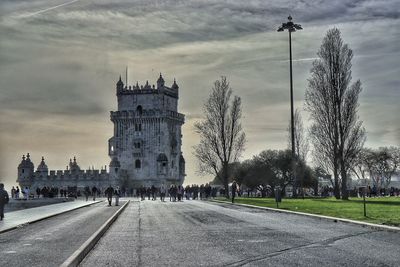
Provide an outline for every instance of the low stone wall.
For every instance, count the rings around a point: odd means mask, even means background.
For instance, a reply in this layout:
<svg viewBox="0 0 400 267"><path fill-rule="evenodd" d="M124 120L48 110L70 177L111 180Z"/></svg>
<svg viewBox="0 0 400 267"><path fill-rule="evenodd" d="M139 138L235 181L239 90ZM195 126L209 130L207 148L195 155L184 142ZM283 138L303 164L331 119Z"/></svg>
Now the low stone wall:
<svg viewBox="0 0 400 267"><path fill-rule="evenodd" d="M36 199L31 199L27 200L21 199L15 200L17 199L10 199L9 203L5 205L5 212L7 212L25 209L31 208L48 205L60 203L68 201L73 201L76 199L72 198L66 198L68 199L62 198L34 198Z"/></svg>

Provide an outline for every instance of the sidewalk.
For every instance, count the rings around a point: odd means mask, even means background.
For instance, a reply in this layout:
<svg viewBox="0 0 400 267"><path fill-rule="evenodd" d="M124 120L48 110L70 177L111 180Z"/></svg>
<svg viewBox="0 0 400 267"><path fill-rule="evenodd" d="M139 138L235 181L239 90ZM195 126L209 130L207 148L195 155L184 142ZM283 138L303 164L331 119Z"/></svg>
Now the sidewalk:
<svg viewBox="0 0 400 267"><path fill-rule="evenodd" d="M294 211L289 210L266 207L254 205L238 203L231 203L230 201L226 201L213 199L209 201L212 202L219 203L236 206L241 206L249 208L265 210L274 212L292 214L311 217L338 222L348 223L370 228L380 230L395 232L400 232L400 227L394 226L383 225L354 220L343 218L329 216L310 213Z"/></svg>
<svg viewBox="0 0 400 267"><path fill-rule="evenodd" d="M8 231L24 225L45 219L53 216L73 210L94 204L104 200L91 201L87 201L77 200L75 201L49 205L21 210L10 212L6 212L3 221L0 221L0 233Z"/></svg>

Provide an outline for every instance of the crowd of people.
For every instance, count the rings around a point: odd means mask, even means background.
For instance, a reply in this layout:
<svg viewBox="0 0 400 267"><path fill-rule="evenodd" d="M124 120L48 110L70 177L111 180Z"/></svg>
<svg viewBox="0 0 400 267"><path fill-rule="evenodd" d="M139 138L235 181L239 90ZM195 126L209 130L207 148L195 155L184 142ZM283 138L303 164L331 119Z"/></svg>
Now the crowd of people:
<svg viewBox="0 0 400 267"><path fill-rule="evenodd" d="M143 186L137 189L132 189L132 196L136 196L142 200L148 199L149 200L157 200L157 197L159 197L161 201L165 201L165 197L169 195L169 200L172 202L187 200L206 199L213 197L217 197L218 191L219 190L217 187L213 187L209 184L205 184L199 185L194 184L192 185L187 185L185 188L181 185L171 185L168 188L164 185L157 187L153 185L150 187L145 187Z"/></svg>
<svg viewBox="0 0 400 267"><path fill-rule="evenodd" d="M22 188L20 189L17 185L14 189L14 185L11 190L11 198L14 199L22 199L20 198L27 200L29 198L30 194L31 193L29 188L28 187Z"/></svg>
<svg viewBox="0 0 400 267"><path fill-rule="evenodd" d="M148 199L165 201L166 197L173 202L185 200L207 199L225 194L225 190L220 187L212 187L209 183L200 185L194 184L185 186L179 185L171 185L168 187L164 185L157 187L154 185L147 187L142 186L138 188L121 188L117 187L112 189L112 195L120 197L136 197L142 200ZM100 188L95 186L91 187L87 186L82 189L78 189L77 187L66 187L62 188L47 186L37 187L34 191L27 187L22 189L18 186L12 186L11 191L11 198L25 200L36 198L40 198L75 197L75 198L84 196L87 201L90 198L94 200L98 197L106 197L110 195L110 187L106 188Z"/></svg>

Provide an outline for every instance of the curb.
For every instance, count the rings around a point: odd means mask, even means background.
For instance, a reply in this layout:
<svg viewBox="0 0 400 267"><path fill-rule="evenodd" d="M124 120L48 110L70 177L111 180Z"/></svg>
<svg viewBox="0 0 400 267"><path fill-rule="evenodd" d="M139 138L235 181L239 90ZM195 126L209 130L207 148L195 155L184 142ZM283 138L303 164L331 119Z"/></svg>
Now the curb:
<svg viewBox="0 0 400 267"><path fill-rule="evenodd" d="M308 213L292 211L280 209L266 207L262 207L253 205L237 203L232 203L219 200L210 200L210 202L222 203L227 204L246 207L251 208L266 210L276 212L283 213L292 214L311 217L321 219L337 222L341 222L346 223L358 225L364 227L368 227L373 229L386 231L393 232L400 232L400 227L382 225L365 222L358 221L347 219L329 216L320 215Z"/></svg>
<svg viewBox="0 0 400 267"><path fill-rule="evenodd" d="M84 242L69 258L60 265L60 267L74 267L79 265L79 264L91 250L96 244L103 235L109 228L122 212L127 206L130 202L130 200L128 200L120 209L115 212L113 216L106 221L96 232L89 237L89 239Z"/></svg>
<svg viewBox="0 0 400 267"><path fill-rule="evenodd" d="M74 208L69 210L56 213L50 215L34 220L21 224L8 228L9 229L0 230L0 234L3 233L16 229L22 226L27 225L34 223L39 222L46 219L69 212L82 208L90 206L101 202L105 200L99 200L97 201L96 201L89 203L86 205Z"/></svg>

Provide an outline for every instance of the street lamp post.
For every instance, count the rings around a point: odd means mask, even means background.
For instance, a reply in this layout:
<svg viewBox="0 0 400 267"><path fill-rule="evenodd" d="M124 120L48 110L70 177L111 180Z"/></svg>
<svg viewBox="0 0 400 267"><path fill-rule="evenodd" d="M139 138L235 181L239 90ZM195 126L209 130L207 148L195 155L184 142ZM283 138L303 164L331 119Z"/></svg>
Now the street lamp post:
<svg viewBox="0 0 400 267"><path fill-rule="evenodd" d="M283 30L288 30L289 34L289 45L290 67L290 91L291 113L291 146L292 152L293 178L293 192L294 196L297 196L297 184L295 172L295 162L296 158L295 143L295 137L294 118L293 95L293 91L292 58L292 57L291 34L297 30L302 30L302 28L300 24L296 24L292 22L292 18L289 14L288 21L289 22L284 23L279 27L277 31L280 32L285 31Z"/></svg>

